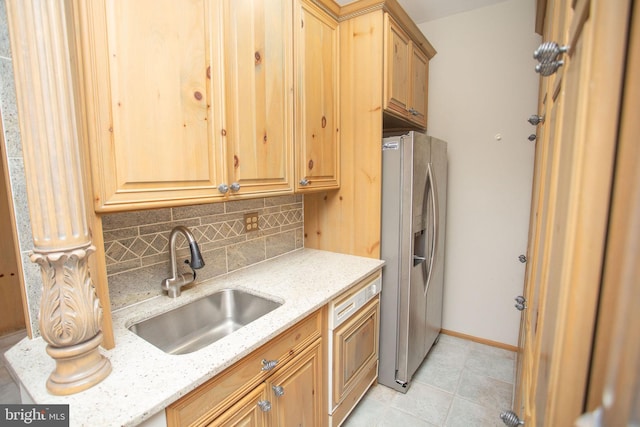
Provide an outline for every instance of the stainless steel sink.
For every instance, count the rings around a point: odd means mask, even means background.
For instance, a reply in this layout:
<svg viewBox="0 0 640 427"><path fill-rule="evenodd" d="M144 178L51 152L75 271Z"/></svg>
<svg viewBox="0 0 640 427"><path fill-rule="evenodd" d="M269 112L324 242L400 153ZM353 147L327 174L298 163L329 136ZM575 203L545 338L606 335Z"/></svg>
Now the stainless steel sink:
<svg viewBox="0 0 640 427"><path fill-rule="evenodd" d="M259 296L235 289L227 289L197 300L175 309L132 325L128 329L168 354L187 354L200 349L226 336L277 308L281 303Z"/></svg>

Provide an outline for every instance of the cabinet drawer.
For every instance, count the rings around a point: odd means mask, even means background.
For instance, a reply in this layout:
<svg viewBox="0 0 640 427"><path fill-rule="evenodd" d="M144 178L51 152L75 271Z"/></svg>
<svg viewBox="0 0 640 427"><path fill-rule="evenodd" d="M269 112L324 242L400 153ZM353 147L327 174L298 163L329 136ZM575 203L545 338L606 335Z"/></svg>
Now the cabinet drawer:
<svg viewBox="0 0 640 427"><path fill-rule="evenodd" d="M247 393L253 388L272 374L273 370L263 370L263 360L271 361L278 360L277 367L282 366L322 335L323 321L322 309L314 313L235 364L176 402L167 407L166 411L168 427L181 426L202 425L209 422Z"/></svg>

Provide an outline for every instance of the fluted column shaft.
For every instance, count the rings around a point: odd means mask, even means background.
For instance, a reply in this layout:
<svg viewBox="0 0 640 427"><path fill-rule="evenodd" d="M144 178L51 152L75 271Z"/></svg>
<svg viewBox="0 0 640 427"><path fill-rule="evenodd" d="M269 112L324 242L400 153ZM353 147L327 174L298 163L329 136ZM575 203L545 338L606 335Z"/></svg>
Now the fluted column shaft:
<svg viewBox="0 0 640 427"><path fill-rule="evenodd" d="M6 0L16 83L16 90L27 187L27 192L34 244L32 260L40 265L44 284L40 309L39 325L43 337L49 344L47 351L56 361L56 368L46 384L50 392L63 395L81 391L101 381L111 372L110 362L99 353L98 347L102 340L102 309L89 274L88 258L94 251L86 216L80 128L76 49L73 28L72 2L68 0Z"/></svg>

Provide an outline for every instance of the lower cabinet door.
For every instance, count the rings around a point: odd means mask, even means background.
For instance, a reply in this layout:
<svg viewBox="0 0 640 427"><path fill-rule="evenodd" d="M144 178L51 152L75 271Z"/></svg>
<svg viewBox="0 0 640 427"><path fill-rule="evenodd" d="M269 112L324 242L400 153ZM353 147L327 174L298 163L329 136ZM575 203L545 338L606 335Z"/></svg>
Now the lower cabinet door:
<svg viewBox="0 0 640 427"><path fill-rule="evenodd" d="M325 407L323 399L325 395L323 388L322 371L322 342L320 338L316 342L282 368L266 382L266 394L272 403L271 418L271 425L281 427L313 427L326 425L327 421L324 409Z"/></svg>
<svg viewBox="0 0 640 427"><path fill-rule="evenodd" d="M344 323L334 331L333 340L333 401L334 406L339 404L350 391L361 381L373 362L378 359L379 297L376 297Z"/></svg>
<svg viewBox="0 0 640 427"><path fill-rule="evenodd" d="M265 385L266 384L262 383L211 423L207 426L216 427L234 427L238 426L247 427L261 427L267 425L267 418L271 408L271 404L268 400Z"/></svg>

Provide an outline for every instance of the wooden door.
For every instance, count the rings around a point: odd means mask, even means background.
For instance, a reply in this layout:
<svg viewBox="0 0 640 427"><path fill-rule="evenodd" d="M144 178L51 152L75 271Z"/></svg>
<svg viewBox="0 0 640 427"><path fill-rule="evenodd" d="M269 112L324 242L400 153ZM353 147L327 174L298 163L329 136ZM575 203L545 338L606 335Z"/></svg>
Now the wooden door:
<svg viewBox="0 0 640 427"><path fill-rule="evenodd" d="M25 320L21 278L22 272L18 257L19 253L15 228L15 221L10 190L9 175L7 167L7 156L3 137L2 118L0 114L0 314L0 336L9 333L17 331L25 328Z"/></svg>
<svg viewBox="0 0 640 427"><path fill-rule="evenodd" d="M557 73L540 80L538 108L537 114L543 121L536 126L536 143L534 166L534 171L527 254L527 261L523 293L526 309L522 312L519 337L514 407L519 415L531 414L532 402L525 400L532 395L527 392L531 385L531 375L534 365L534 353L540 308L542 284L539 278L543 268L544 251L548 249L549 237L544 231L548 226L548 222L554 206L550 198L552 181L553 161L556 155L555 133L558 116L558 98L561 81ZM547 6L545 31L543 40L557 40L564 15L564 7L561 0L549 0Z"/></svg>
<svg viewBox="0 0 640 427"><path fill-rule="evenodd" d="M268 401L265 384L262 383L227 410L207 426L212 427L262 427L267 425L267 417L268 411L266 406L263 410L258 403L265 405L270 403L260 403Z"/></svg>
<svg viewBox="0 0 640 427"><path fill-rule="evenodd" d="M410 47L411 41L409 37L388 13L385 14L384 65L384 109L389 111L403 118L406 118L410 100L410 64L411 56Z"/></svg>
<svg viewBox="0 0 640 427"><path fill-rule="evenodd" d="M638 116L640 109L640 8L637 1L634 5L628 47L626 76L622 108L620 133L613 190L611 217L609 228L601 297L599 307L594 354L590 378L587 411L602 410L602 426L640 425L640 356L640 310L636 307L640 297L640 251L638 246L640 233L640 146L637 141L640 128Z"/></svg>
<svg viewBox="0 0 640 427"><path fill-rule="evenodd" d="M94 203L97 211L139 209L163 205L212 200L221 195L216 188L223 173L213 135L218 135L221 95L212 90L212 84L219 84L217 61L210 61L211 52L216 51L212 45L211 8L207 0L180 2L169 0L110 1L98 0L89 2L79 2L80 20L78 35L82 47L85 87L84 109L86 114L95 198Z"/></svg>
<svg viewBox="0 0 640 427"><path fill-rule="evenodd" d="M420 50L419 50L412 41L410 69L410 99L408 111L409 120L426 130L427 123L428 83L428 57Z"/></svg>
<svg viewBox="0 0 640 427"><path fill-rule="evenodd" d="M520 382L524 384L525 423L529 425L572 425L584 408L597 305L600 289L612 177L624 52L625 28L627 5L612 7L602 0L558 1L546 3L551 26L558 24L557 43L569 47L568 52L560 57L565 63L553 76L543 78L546 113L542 153L546 150L546 164L536 169L536 181L541 183L534 205L539 207L529 254L534 262L527 275L527 294L530 298L525 325L525 350Z"/></svg>
<svg viewBox="0 0 640 427"><path fill-rule="evenodd" d="M338 48L339 38L337 21L331 17L317 6L307 1L302 1L297 7L298 15L295 20L296 66L296 150L296 191L305 191L338 188L340 168L339 147L339 110L338 105L339 97L338 76L339 52Z"/></svg>
<svg viewBox="0 0 640 427"><path fill-rule="evenodd" d="M319 338L315 343L312 344L271 377L266 383L267 395L272 404L272 408L270 416L271 425L281 427L311 427L327 425L327 410L324 399L325 395L322 376L323 371L322 342Z"/></svg>
<svg viewBox="0 0 640 427"><path fill-rule="evenodd" d="M222 140L226 151L227 177L231 196L239 194L293 191L293 111L292 2L284 0L224 0L222 13L223 39L223 56L219 58L224 64L225 102L226 109L222 133Z"/></svg>

